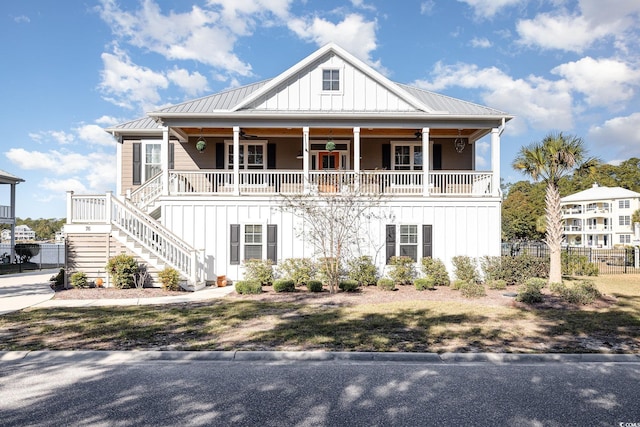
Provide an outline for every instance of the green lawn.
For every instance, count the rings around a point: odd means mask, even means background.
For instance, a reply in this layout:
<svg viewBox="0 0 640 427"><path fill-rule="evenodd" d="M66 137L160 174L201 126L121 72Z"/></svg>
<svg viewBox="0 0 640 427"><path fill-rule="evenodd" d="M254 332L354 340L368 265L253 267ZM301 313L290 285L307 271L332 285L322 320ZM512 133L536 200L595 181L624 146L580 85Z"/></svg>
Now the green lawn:
<svg viewBox="0 0 640 427"><path fill-rule="evenodd" d="M473 300L458 302L418 301L337 306L294 302L274 302L255 300L224 299L188 305L37 309L30 309L0 317L0 350L131 350L135 349L186 350L301 350L447 352L451 351L516 352L606 352L627 353L640 352L640 276L620 275L593 278L599 289L616 301L607 306L574 308L570 309L496 306Z"/></svg>

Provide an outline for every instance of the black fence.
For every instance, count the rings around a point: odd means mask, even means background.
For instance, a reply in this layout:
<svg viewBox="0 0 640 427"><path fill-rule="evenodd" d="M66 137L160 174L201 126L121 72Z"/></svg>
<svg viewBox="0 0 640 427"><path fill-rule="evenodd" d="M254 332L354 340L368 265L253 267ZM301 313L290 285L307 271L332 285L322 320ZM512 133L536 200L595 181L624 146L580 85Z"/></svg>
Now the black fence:
<svg viewBox="0 0 640 427"><path fill-rule="evenodd" d="M580 247L568 247L562 247L562 257L563 263L575 262L578 257L583 258L587 262L598 268L599 274L640 274L640 248L629 247L616 249L588 248ZM502 256L507 256L528 255L536 257L549 257L549 248L545 243L537 242L514 242L514 243L502 243Z"/></svg>
<svg viewBox="0 0 640 427"><path fill-rule="evenodd" d="M17 243L13 251L14 255L12 258L11 244L0 244L0 274L4 274L19 273L25 271L59 268L63 268L65 264L65 244L37 243Z"/></svg>

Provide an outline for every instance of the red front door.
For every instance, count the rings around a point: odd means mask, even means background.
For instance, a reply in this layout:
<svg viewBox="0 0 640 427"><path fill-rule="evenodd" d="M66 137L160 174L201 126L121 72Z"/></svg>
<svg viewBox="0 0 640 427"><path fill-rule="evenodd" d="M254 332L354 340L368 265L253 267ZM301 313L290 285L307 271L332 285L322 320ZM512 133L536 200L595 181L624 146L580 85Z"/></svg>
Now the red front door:
<svg viewBox="0 0 640 427"><path fill-rule="evenodd" d="M339 152L319 152L318 159L319 159L318 166L318 170L335 170L339 169Z"/></svg>

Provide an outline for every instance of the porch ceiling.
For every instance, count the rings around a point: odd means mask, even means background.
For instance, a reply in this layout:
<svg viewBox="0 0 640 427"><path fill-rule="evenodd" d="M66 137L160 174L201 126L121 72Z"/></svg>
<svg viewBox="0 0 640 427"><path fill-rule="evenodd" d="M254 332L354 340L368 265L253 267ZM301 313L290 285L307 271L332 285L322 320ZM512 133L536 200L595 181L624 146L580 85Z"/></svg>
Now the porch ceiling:
<svg viewBox="0 0 640 427"><path fill-rule="evenodd" d="M255 127L245 127L241 130L248 136L261 138L274 137L300 137L302 134L302 128L277 128ZM364 138L416 138L416 133L422 130L417 129L361 128L360 135ZM180 130L190 137L206 136L233 137L233 132L231 128L211 127L198 128L190 127L182 127ZM311 138L323 137L346 138L353 138L353 130L350 128L319 128L311 127L309 131ZM430 137L453 137L458 135L458 129L430 129ZM478 133L479 129L460 129L460 134L467 139Z"/></svg>

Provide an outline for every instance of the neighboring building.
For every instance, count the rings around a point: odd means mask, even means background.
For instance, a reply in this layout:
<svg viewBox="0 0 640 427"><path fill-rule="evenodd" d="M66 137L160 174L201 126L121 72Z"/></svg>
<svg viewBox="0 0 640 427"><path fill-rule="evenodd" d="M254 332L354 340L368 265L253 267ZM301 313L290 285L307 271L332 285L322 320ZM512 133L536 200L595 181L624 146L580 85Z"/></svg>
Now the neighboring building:
<svg viewBox="0 0 640 427"><path fill-rule="evenodd" d="M16 221L16 188L19 183L24 181L24 180L4 171L0 170L0 186L9 185L9 205L0 205L0 224L9 224L11 229L7 230L10 234L6 240L10 240L11 250L10 259L14 259L15 255L14 249L15 241L13 238ZM4 234L2 238L4 241Z"/></svg>
<svg viewBox="0 0 640 427"><path fill-rule="evenodd" d="M15 230L14 234L15 238L15 241L31 241L35 240L35 232L31 228L26 225L19 225L15 226ZM2 240L11 240L12 236L11 230L4 229L6 230L2 230Z"/></svg>
<svg viewBox="0 0 640 427"><path fill-rule="evenodd" d="M383 203L375 209L389 211L388 220L372 220L361 254L372 256L382 272L391 255L409 255L417 261L426 256L442 259L451 270L451 258L460 254L475 257L500 254L501 218L500 167L500 139L506 123L513 117L501 111L391 81L335 44L328 44L274 78L150 112L146 117L106 129L117 139L117 190L115 195L86 196L69 193L66 232L70 270L83 270L91 277L103 276L107 258L125 250L144 260L152 271L168 265L178 269L189 282L189 289L197 289L222 274L235 281L243 277L242 260L253 258L278 260L314 256L312 249L296 232L302 220L280 209L283 194L334 192L357 187L359 194L382 194ZM491 170L476 169L476 141L490 134Z"/></svg>
<svg viewBox="0 0 640 427"><path fill-rule="evenodd" d="M562 216L564 221L564 228L565 240L568 245L573 246L610 249L618 245L631 245L637 238L631 219L634 212L640 208L640 193L619 187L601 187L594 183L592 188L567 196L561 199Z"/></svg>

